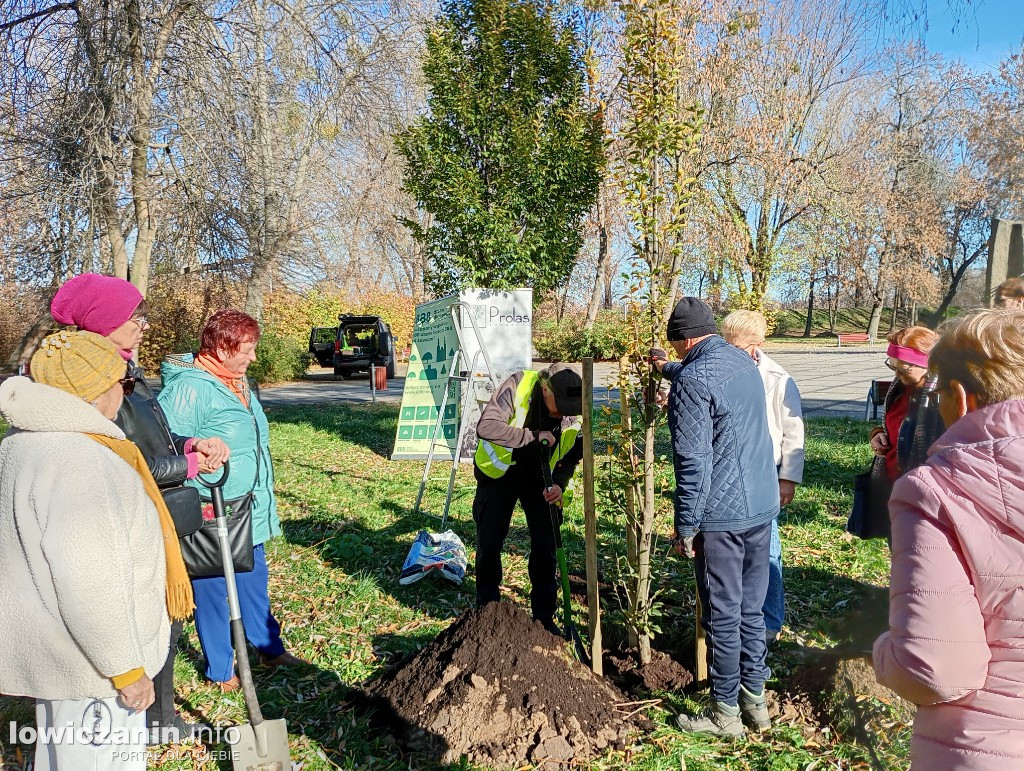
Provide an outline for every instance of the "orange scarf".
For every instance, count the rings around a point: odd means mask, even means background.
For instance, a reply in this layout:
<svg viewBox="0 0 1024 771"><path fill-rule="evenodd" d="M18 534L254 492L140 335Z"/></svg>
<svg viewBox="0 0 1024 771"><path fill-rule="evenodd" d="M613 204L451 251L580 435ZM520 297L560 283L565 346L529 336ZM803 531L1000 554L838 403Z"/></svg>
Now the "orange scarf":
<svg viewBox="0 0 1024 771"><path fill-rule="evenodd" d="M165 551L166 571L166 601L168 614L172 620L183 620L190 617L195 606L191 585L183 560L177 535L173 521L158 487L141 452L130 440L89 433L89 437L112 450L139 474L146 492L156 508L159 518Z"/></svg>
<svg viewBox="0 0 1024 771"><path fill-rule="evenodd" d="M245 406L249 406L248 391L244 378L228 371L218 359L211 355L201 353L196 355L194 362L197 366L207 371L219 380L234 393Z"/></svg>

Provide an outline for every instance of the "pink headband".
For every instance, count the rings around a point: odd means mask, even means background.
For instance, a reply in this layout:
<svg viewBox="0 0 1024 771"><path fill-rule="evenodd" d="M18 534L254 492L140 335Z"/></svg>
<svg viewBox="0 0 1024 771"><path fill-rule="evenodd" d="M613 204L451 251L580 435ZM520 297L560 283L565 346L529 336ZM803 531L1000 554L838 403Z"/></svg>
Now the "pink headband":
<svg viewBox="0 0 1024 771"><path fill-rule="evenodd" d="M900 360L912 365L927 368L928 366L928 354L909 347L899 346L895 344L889 344L887 351L888 357Z"/></svg>

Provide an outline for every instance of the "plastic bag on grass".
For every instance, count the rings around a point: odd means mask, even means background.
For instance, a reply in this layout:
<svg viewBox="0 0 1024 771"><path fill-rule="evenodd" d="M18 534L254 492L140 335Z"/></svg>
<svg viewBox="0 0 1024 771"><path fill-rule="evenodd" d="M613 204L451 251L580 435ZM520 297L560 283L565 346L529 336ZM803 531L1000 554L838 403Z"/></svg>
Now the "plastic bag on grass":
<svg viewBox="0 0 1024 771"><path fill-rule="evenodd" d="M405 585L416 582L431 572L436 572L444 578L458 585L462 583L465 577L467 565L467 553L463 542L451 529L440 533L431 533L422 529L418 534L403 565L399 583Z"/></svg>

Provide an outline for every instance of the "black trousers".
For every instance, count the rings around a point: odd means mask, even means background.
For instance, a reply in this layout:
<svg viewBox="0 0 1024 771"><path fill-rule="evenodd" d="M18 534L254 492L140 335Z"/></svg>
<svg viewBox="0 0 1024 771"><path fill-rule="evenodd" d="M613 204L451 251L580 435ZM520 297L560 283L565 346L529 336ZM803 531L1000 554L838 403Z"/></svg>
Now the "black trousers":
<svg viewBox="0 0 1024 771"><path fill-rule="evenodd" d="M473 515L477 528L476 587L478 606L500 599L502 576L501 554L517 501L521 504L526 520L531 542L528 566L531 585L531 610L534 618L543 621L551 620L557 611L558 583L556 577L555 541L549 506L543 497L544 484L539 468L535 475L518 471L514 465L505 476L496 480L477 473L478 484L473 506Z"/></svg>
<svg viewBox="0 0 1024 771"><path fill-rule="evenodd" d="M159 672L153 679L155 694L155 702L148 708L146 716L148 726L169 726L173 721L175 716L174 693L174 663L177 647L177 642L183 631L184 621L173 621L171 624L169 653L164 665Z"/></svg>

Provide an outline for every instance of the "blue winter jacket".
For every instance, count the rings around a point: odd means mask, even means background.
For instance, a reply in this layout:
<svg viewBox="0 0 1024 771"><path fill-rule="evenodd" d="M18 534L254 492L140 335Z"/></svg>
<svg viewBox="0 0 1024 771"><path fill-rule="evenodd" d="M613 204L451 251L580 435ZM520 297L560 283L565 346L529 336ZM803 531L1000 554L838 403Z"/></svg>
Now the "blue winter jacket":
<svg viewBox="0 0 1024 771"><path fill-rule="evenodd" d="M168 356L161 365L162 389L157 398L173 432L198 438L221 437L231 450L230 473L223 492L225 500L230 501L253 491L252 514L253 543L258 545L281 533L274 492L274 477L269 448L269 426L262 407L251 393L249 408L225 385L213 375L195 365L191 354ZM186 483L196 487L206 500L210 493L193 480ZM215 479L219 472L208 477Z"/></svg>
<svg viewBox="0 0 1024 771"><path fill-rule="evenodd" d="M678 537L690 537L701 531L743 531L771 521L779 511L779 486L768 425L765 393L761 377L753 360L716 334L699 343L687 353L682 362L665 364L662 373L671 383L668 408L676 478L675 527Z"/></svg>

